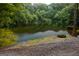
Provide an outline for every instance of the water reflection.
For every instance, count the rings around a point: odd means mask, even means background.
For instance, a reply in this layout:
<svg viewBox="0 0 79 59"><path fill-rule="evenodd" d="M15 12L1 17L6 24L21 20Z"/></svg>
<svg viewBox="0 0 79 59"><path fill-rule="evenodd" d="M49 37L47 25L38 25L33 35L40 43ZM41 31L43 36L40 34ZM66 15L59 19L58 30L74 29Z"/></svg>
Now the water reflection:
<svg viewBox="0 0 79 59"><path fill-rule="evenodd" d="M67 35L69 33L66 31L62 31L62 30L57 32L50 30L47 31L34 33L29 34L29 33L20 34L19 37L19 41L26 41L30 39L33 39L45 37L55 35L55 36L59 34L63 34Z"/></svg>

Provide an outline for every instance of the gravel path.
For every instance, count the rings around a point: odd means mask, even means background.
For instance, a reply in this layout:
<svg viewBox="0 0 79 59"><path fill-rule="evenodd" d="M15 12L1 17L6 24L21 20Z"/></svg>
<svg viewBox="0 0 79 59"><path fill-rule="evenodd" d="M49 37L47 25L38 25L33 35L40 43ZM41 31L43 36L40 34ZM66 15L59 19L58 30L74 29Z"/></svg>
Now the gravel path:
<svg viewBox="0 0 79 59"><path fill-rule="evenodd" d="M78 39L70 40L69 40L65 42L54 43L42 44L31 46L25 47L25 46L20 48L8 49L8 48L1 50L0 51L0 56L79 56L79 39L77 38Z"/></svg>

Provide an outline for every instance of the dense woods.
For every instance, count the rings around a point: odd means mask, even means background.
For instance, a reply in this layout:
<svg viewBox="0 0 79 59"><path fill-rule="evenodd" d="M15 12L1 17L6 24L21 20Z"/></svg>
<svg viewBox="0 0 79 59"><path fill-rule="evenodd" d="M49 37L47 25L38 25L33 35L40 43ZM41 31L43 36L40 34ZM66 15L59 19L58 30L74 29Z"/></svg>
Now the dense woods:
<svg viewBox="0 0 79 59"><path fill-rule="evenodd" d="M34 3L35 4L28 3L24 4L20 3L22 4L13 3L9 4L11 3L7 4L9 3L5 4L0 4L1 8L0 9L0 28L11 28L27 26L28 24L28 26L39 25L48 25L53 27L51 28L66 29L67 25L68 27L69 21L73 19L73 12L74 6L73 8L74 4L57 4L53 3L48 5L46 4L40 3L38 4Z"/></svg>

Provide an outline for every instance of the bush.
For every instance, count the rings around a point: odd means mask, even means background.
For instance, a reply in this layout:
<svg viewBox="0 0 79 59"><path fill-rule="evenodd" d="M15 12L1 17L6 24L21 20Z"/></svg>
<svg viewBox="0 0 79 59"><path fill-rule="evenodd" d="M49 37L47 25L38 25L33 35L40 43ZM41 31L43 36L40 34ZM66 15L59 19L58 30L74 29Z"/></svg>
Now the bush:
<svg viewBox="0 0 79 59"><path fill-rule="evenodd" d="M17 36L11 31L7 29L0 29L0 47L3 47L11 45L16 43Z"/></svg>

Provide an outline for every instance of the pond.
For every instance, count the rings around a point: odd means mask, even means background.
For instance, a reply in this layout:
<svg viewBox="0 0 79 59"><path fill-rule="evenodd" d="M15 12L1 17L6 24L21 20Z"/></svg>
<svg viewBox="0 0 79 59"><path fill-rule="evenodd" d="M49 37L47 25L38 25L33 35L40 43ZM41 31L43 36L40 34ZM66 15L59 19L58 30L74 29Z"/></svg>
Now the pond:
<svg viewBox="0 0 79 59"><path fill-rule="evenodd" d="M52 36L56 35L55 36L59 34L63 34L67 35L69 33L66 31L61 30L56 32L57 31L50 30L46 30L48 31L42 31L44 32L39 31L41 32L31 33L25 33L19 34L19 42L25 41L33 39L43 38L44 37L51 36L54 35Z"/></svg>

